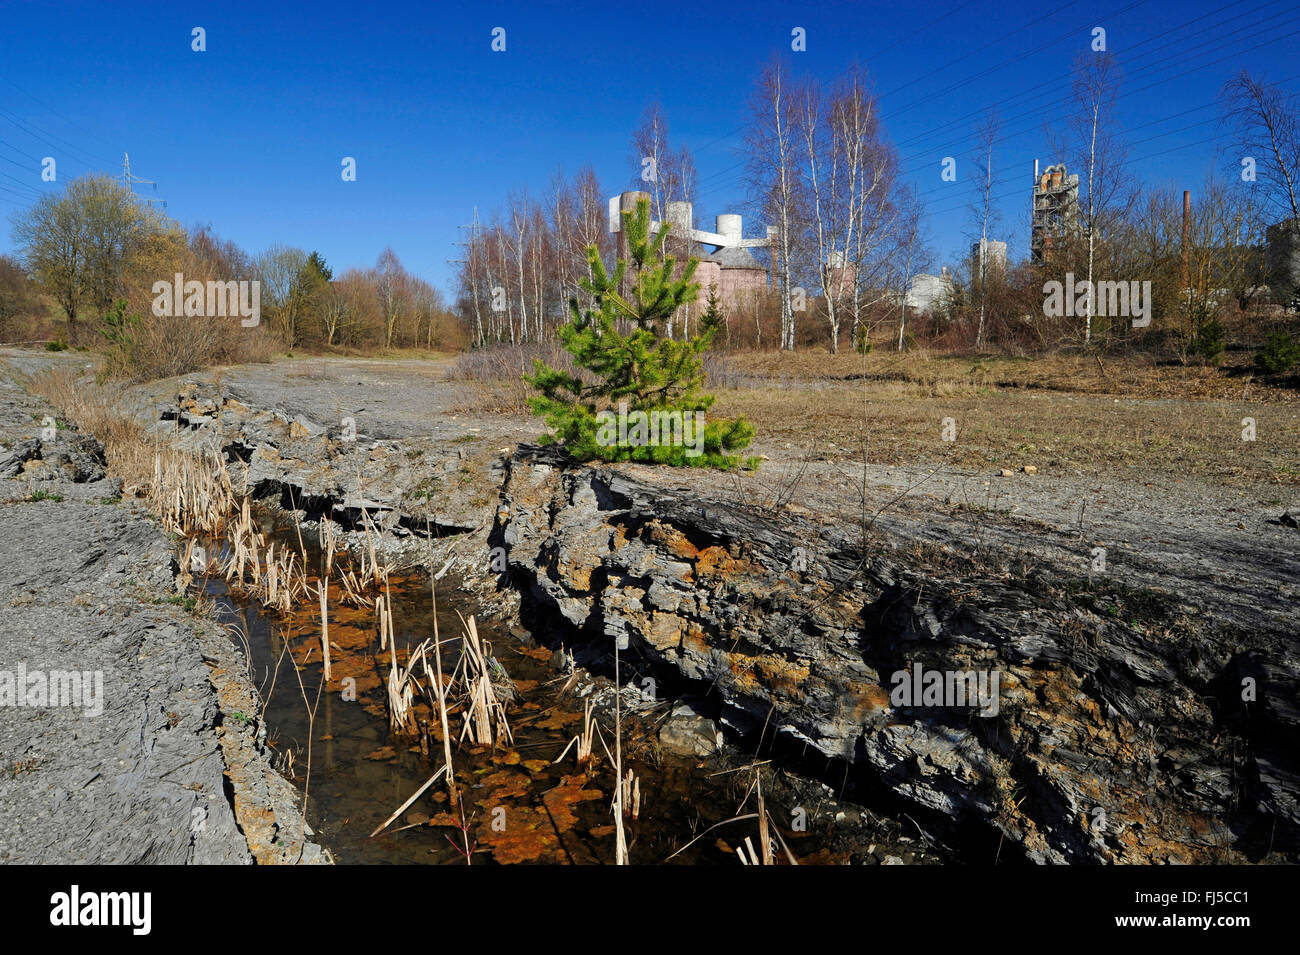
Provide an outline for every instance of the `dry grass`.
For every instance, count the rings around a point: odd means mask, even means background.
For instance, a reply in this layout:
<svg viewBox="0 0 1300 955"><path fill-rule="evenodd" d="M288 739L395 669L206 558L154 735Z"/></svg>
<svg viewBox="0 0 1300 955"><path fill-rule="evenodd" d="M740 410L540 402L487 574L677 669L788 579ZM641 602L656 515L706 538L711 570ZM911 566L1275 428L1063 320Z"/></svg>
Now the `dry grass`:
<svg viewBox="0 0 1300 955"><path fill-rule="evenodd" d="M786 861L791 865L799 865L798 861L786 843L767 808L761 785L761 776L755 763L747 768L753 775L749 791L757 794L757 812L740 814L714 824L705 829L668 857L668 861L686 851L690 846L704 838L715 829L734 823L757 819L759 846L755 848L751 836L746 835L734 850L741 864L752 865L778 865L776 848L779 844ZM748 801L748 792L741 805Z"/></svg>
<svg viewBox="0 0 1300 955"><path fill-rule="evenodd" d="M630 817L634 820L638 819L641 803L640 778L636 777L632 769L628 769L620 784L619 803L624 816Z"/></svg>
<svg viewBox="0 0 1300 955"><path fill-rule="evenodd" d="M224 460L216 451L197 455L159 448L154 454L153 476L144 494L149 509L158 516L167 531L189 537L199 535L207 537L219 533L234 509L235 498Z"/></svg>
<svg viewBox="0 0 1300 955"><path fill-rule="evenodd" d="M594 702L590 699L586 699L584 706L584 719L582 732L574 737L557 758L552 763L560 763L570 750L576 748L576 759L578 768L581 769L593 759L593 747L597 726L594 719Z"/></svg>
<svg viewBox="0 0 1300 955"><path fill-rule="evenodd" d="M447 688L444 686L440 635L437 615L436 576L433 571L432 548L433 535L426 517L426 539L428 543L431 600L433 613L435 670L430 673L426 656L424 662L426 674L431 684L431 694L436 704L439 717L444 750L444 767L446 771L449 796L453 806L459 803L459 797L455 782L451 750L447 703Z"/></svg>
<svg viewBox="0 0 1300 955"><path fill-rule="evenodd" d="M776 460L859 460L865 451L870 462L897 466L952 467L975 470L1033 465L1042 471L1120 476L1205 477L1228 483L1300 484L1300 430L1295 393L1243 384L1216 371L1134 366L1093 375L1074 358L984 366L966 362L964 370L954 359L915 358L879 363L867 376L844 380L848 367L862 367L864 356L791 356L791 371L807 370L810 377L775 379L770 356L739 356L729 373L733 381L743 374L747 386L720 390L712 412L718 416L746 415L759 430L754 449ZM1257 441L1242 442L1242 419L1255 420ZM950 443L942 439L943 422L951 418L958 438ZM1181 399L1158 396L1165 392L1182 393Z"/></svg>
<svg viewBox="0 0 1300 955"><path fill-rule="evenodd" d="M321 618L321 628L320 637L323 665L323 679L328 684L331 679L331 656L329 638L328 606L329 592L329 585L328 576L318 581L317 588Z"/></svg>
<svg viewBox="0 0 1300 955"><path fill-rule="evenodd" d="M121 479L128 494L147 488L154 475L154 460L161 447L160 442L149 437L127 409L123 386L113 384L97 385L82 375L80 370L65 366L50 368L26 379L23 383L28 390L46 398L64 418L101 443L110 472Z"/></svg>
<svg viewBox="0 0 1300 955"><path fill-rule="evenodd" d="M183 316L159 318L149 313L132 329L126 342L119 346L108 348L105 355L105 371L109 376L137 382L168 378L211 366L268 361L278 346L264 325L246 329L238 321L230 319L197 319Z"/></svg>
<svg viewBox="0 0 1300 955"><path fill-rule="evenodd" d="M1300 392L1254 377L1248 351L1229 352L1220 367L1160 362L1141 354L1125 357L1059 353L1030 358L993 355L951 354L919 349L901 353L879 348L867 355L811 349L787 353L764 351L712 353L706 357L707 389L717 395L711 416L747 416L759 431L752 450L773 460L765 469L807 461L867 459L876 464L980 470L1034 466L1042 471L1124 479L1201 477L1231 484L1268 483L1292 487L1300 482L1300 429L1296 415ZM481 409L524 415L528 390L517 377L531 355L520 349L497 348L463 357L457 367L483 394ZM1258 440L1242 442L1242 418L1254 418ZM957 441L942 441L943 419L954 419Z"/></svg>
<svg viewBox="0 0 1300 955"><path fill-rule="evenodd" d="M1028 357L998 355L946 354L920 349L900 353L880 349L865 355L849 352L832 355L822 350L812 349L790 353L764 351L724 353L708 357L709 385L721 388L755 386L783 382L866 381L875 384L895 383L929 393L958 394L981 393L990 389L1023 389L1113 397L1226 400L1240 397L1246 388L1254 400L1292 402L1300 399L1294 390L1256 381L1250 370L1251 353L1229 352L1220 366L1160 362L1140 353L1126 358L1065 353Z"/></svg>
<svg viewBox="0 0 1300 955"><path fill-rule="evenodd" d="M390 728L397 733L414 733L417 729L414 713L415 690L419 687L413 675L416 665L424 660L429 640L421 642L409 656L406 666L398 664L395 644L390 650L389 671L386 683Z"/></svg>
<svg viewBox="0 0 1300 955"><path fill-rule="evenodd" d="M476 394L472 410L480 413L522 415L528 414L527 399L535 393L522 379L523 374L533 374L533 360L539 359L556 368L571 373L576 373L571 356L556 342L518 346L501 345L473 350L457 358L452 375L456 379L469 382Z"/></svg>
<svg viewBox="0 0 1300 955"><path fill-rule="evenodd" d="M357 607L373 606L380 612L379 598L388 590L390 576L395 569L391 562L378 556L374 540L377 533L367 512L362 508L362 522L368 544L360 554L359 563L349 558L347 566L340 572L340 582L343 593L343 599ZM332 529L325 536L327 574L333 565L335 550ZM381 629L381 650L386 645L382 643L383 634Z"/></svg>
<svg viewBox="0 0 1300 955"><path fill-rule="evenodd" d="M227 554L224 564L224 574L231 588L255 596L265 607L287 614L312 591L306 577L305 566L297 553L282 545L278 548L258 530L252 519L249 499L245 497L234 520L227 524Z"/></svg>

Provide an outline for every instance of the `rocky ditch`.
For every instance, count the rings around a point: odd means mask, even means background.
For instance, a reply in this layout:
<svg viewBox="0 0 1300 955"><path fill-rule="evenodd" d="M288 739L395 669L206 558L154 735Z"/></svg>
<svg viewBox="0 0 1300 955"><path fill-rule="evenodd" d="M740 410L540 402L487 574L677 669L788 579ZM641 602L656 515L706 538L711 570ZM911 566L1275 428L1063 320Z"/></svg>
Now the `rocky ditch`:
<svg viewBox="0 0 1300 955"><path fill-rule="evenodd" d="M1286 741L1297 730L1297 659L1293 632L1266 624L1248 632L1191 614L1168 596L1069 577L1049 565L1018 573L793 514L776 521L601 468L575 467L554 451L523 448L511 459L492 536L508 550L511 581L524 592L524 606L541 621L559 621L594 641L622 641L668 680L689 683L713 703L721 723L744 737L775 736L786 752L840 764L868 791L882 787L929 813L930 822L991 828L1033 862L1209 863L1295 857L1297 846L1297 757Z"/></svg>
<svg viewBox="0 0 1300 955"><path fill-rule="evenodd" d="M231 864L317 862L325 857L305 832L294 788L271 769L256 719L260 704L241 657L224 632L188 611L170 540L146 514L121 502L121 486L107 475L99 444L55 417L53 410L9 381L0 381L0 703L0 861L12 863L119 864Z"/></svg>
<svg viewBox="0 0 1300 955"><path fill-rule="evenodd" d="M870 528L808 512L773 514L718 501L677 486L683 474L577 465L553 450L532 447L472 453L454 443L384 440L251 405L212 384L193 383L148 413L155 427L184 446L221 448L247 488L290 507L354 525L362 510L377 516L399 550L409 540L413 560L429 552L426 531L439 539L437 561L457 556L468 578L548 644L563 645L598 666L618 644L637 679L651 674L662 697L691 700L695 729L675 728L683 747L712 732L698 717L710 718L750 749L905 816L925 835L961 847L969 861L1016 860L1044 863L1233 863L1300 859L1300 803L1295 750L1286 744L1300 719L1293 620L1273 594L1236 598L1221 612L1192 595L1117 576L1087 576L1040 553L1030 559L959 538L912 541L884 521Z"/></svg>

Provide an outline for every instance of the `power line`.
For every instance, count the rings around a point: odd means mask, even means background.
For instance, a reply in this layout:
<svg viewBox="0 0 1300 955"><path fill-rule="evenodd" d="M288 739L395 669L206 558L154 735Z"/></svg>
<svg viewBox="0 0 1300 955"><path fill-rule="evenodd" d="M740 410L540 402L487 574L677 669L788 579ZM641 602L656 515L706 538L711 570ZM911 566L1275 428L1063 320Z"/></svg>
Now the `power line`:
<svg viewBox="0 0 1300 955"><path fill-rule="evenodd" d="M1016 34L1039 21L1034 20L974 50L903 85L881 95L878 99L883 99L913 85L921 80L947 69L948 67ZM999 69L1016 62L1035 52L1039 52L1054 43L1076 34L1079 30L1076 28L1066 32L1034 49L1022 53L997 67ZM1149 2L1150 0L1134 0L1136 1L1105 16L1114 17ZM1064 10L1075 4L1072 2L1051 10L1050 14L1054 19ZM944 92L958 88L974 77L970 77L946 88ZM928 96L923 99L914 101L901 109L909 109L922 102L928 101L932 98Z"/></svg>
<svg viewBox="0 0 1300 955"><path fill-rule="evenodd" d="M1138 157L1129 157L1117 164L1117 168L1122 168L1173 152L1184 147L1180 144ZM1025 184L1007 192L992 197L992 201L1000 201L1008 198L1024 196L1028 191ZM961 210L966 204L965 200L960 204L940 210L932 214L943 215ZM1175 130L1143 141L1148 141L1199 126L1204 125L1205 121Z"/></svg>
<svg viewBox="0 0 1300 955"><path fill-rule="evenodd" d="M35 199L40 199L39 194L35 196L26 195L16 190L12 187L0 184L0 190L22 200L23 204L30 204Z"/></svg>
<svg viewBox="0 0 1300 955"><path fill-rule="evenodd" d="M0 177L7 179L16 184L22 189L27 191L33 198L38 198L42 195L41 191L11 175L6 173L0 173ZM14 186L8 186L9 190L13 190Z"/></svg>
<svg viewBox="0 0 1300 955"><path fill-rule="evenodd" d="M1272 19L1267 17L1226 34L1219 34L1191 47L1183 47L1180 53L1159 59L1124 77L1126 81L1153 73L1162 76L1158 81L1133 89L1128 89L1116 96L1116 100L1127 98L1173 81L1186 75L1200 71L1274 41L1270 40L1247 49L1229 52L1216 60L1204 62L1180 73L1169 74L1160 72L1165 64L1181 60L1200 47L1209 44L1222 44L1226 38L1261 25ZM1004 140L1013 139L1032 131L1045 113L1050 114L1069 105L1072 97L1068 95L1012 117L1006 122L1014 122L1029 117L1033 117L1030 124L1014 133L1002 136ZM924 153L918 153L908 156L900 155L900 161L906 162L921 158ZM1293 18L1280 23L1272 20L1271 27L1286 25L1298 21ZM968 133L954 142L959 145L970 139L973 134ZM1231 42L1238 43L1254 37L1243 37ZM909 143L920 137L913 137L905 142ZM954 144L950 143L945 147L951 150ZM1207 30L1214 29L1215 25L1211 25Z"/></svg>
<svg viewBox="0 0 1300 955"><path fill-rule="evenodd" d="M927 139L947 129L964 123L987 112L987 107L963 115L940 125L916 134L896 144L900 151L913 143ZM1230 3L1179 25L1159 36L1151 37L1135 44L1125 51L1126 58L1142 47L1172 33L1178 32L1193 24L1239 4L1239 0ZM994 105L1005 105L1025 97L1033 99L1052 95L1052 87L1044 84L1039 85L998 101ZM1053 105L1064 105L1070 97L1064 97L1051 104L1043 104L1033 110L1011 118L1011 122L1028 115L1039 115ZM1206 31L1221 28L1222 22L1212 24L1183 38L1173 40L1156 50L1183 44L1190 37ZM1158 59L1126 77L1130 79L1162 64L1177 59L1177 54ZM1273 0L1256 9L1261 10L1290 0ZM1068 71L1054 78L1056 82L1066 81L1071 77Z"/></svg>
<svg viewBox="0 0 1300 955"><path fill-rule="evenodd" d="M4 119L10 123L26 132L45 145L57 150L61 148L77 162L93 170L98 163L106 162L111 166L113 162L73 146L66 141L19 118L9 110L0 106L0 119ZM92 161L87 161L86 156L90 156Z"/></svg>
<svg viewBox="0 0 1300 955"><path fill-rule="evenodd" d="M1276 36L1250 47L1240 50L1230 52L1219 58L1206 62L1177 74L1166 76L1155 82L1134 90L1130 90L1123 93L1115 98L1119 99L1160 86L1186 75L1205 69L1231 58L1238 57L1244 53L1250 52L1261 47L1269 45L1283 39L1286 39L1300 32L1299 30L1280 36ZM1163 58L1155 63L1141 69L1138 74L1144 73L1156 68L1161 64L1176 59L1180 59L1181 55L1177 55ZM1008 136L1000 137L1003 143L1021 136L1032 130L1032 126L1026 128ZM700 194L699 198L716 194L730 186L720 186L704 193ZM1230 36L1235 33L1239 33L1247 29L1260 25L1264 21L1257 21L1245 27L1239 28L1226 35ZM1175 28L1175 31L1183 28L1202 18L1196 18L1195 20L1189 21ZM921 193L921 195L927 195L946 187L940 186ZM900 156L900 163L913 159L919 157L904 157ZM1221 42L1222 37L1220 36L1204 42L1216 42ZM1069 97L1067 97L1053 105L1060 105L1069 101ZM1295 22L1295 19L1283 21L1284 25ZM1195 46L1202 46L1206 44L1203 42ZM1193 124L1194 125L1204 125L1203 123ZM740 168L737 165L731 169ZM1206 29L1214 29L1212 26ZM1277 24L1272 24L1276 28ZM944 214L949 210L944 210Z"/></svg>
<svg viewBox="0 0 1300 955"><path fill-rule="evenodd" d="M51 107L14 82L10 78L0 75L0 79L14 88L51 114L61 119L67 124L75 127L99 141L116 149L116 144L110 142L101 136L92 132Z"/></svg>
<svg viewBox="0 0 1300 955"><path fill-rule="evenodd" d="M945 64L916 79L876 97L878 101L905 89L921 79L946 69L977 52L1008 38L1039 22L1044 18L1040 17L1030 21L975 50ZM1078 32L1078 27L1060 35L1032 50L1023 52L1005 61L993 69L1000 69L1022 60L1026 57ZM1107 18L1115 17L1150 2L1150 0L1133 0L1135 1L1106 15ZM743 161L702 179L701 183L727 175L743 167L746 163ZM922 104L931 101L934 97L928 97L908 104L894 111L891 115L897 117ZM1062 10L1074 5L1080 0L1072 0L1063 6L1055 9L1053 15L1059 15ZM969 82L969 77L949 86L945 91L959 88ZM832 81L847 74L847 71L841 71Z"/></svg>
<svg viewBox="0 0 1300 955"><path fill-rule="evenodd" d="M1243 51L1239 51L1235 53L1231 53L1219 60L1212 61L1196 69L1202 69L1214 65L1221 60L1230 58L1234 56L1238 56L1242 52L1249 52L1261 46L1265 46L1288 38L1295 35L1300 34L1300 28L1283 35L1275 37L1262 43ZM1165 136L1172 135L1205 125L1212 120L1207 120L1195 123L1159 134L1153 137L1149 137L1146 139L1137 141L1138 143L1142 142L1148 142L1154 139L1162 138ZM1154 125L1157 123L1165 121L1171 117L1167 117L1154 121L1135 128L1143 128L1146 126ZM1214 102L1200 107L1197 107L1191 110L1184 111L1184 113L1190 112L1194 112L1198 110L1207 108L1214 105ZM961 206L957 206L952 209L945 209L933 214L946 214L957 209L961 208ZM1175 146L1154 155L1161 155L1179 148L1184 148L1181 146ZM1167 82L1179 78L1182 74L1177 74L1162 82ZM936 190L932 189L930 190L926 190L922 195L930 194ZM1153 86L1160 85L1160 83L1156 83L1142 89L1148 89ZM1122 94L1126 96L1131 94ZM1132 92L1140 92L1140 90ZM1183 115L1181 114L1173 114L1176 115ZM1132 145L1138 144L1137 143L1133 143ZM1288 82L1285 80L1281 82ZM1215 117L1211 119L1218 119ZM1023 133L1017 135L1023 135Z"/></svg>
<svg viewBox="0 0 1300 955"><path fill-rule="evenodd" d="M933 27L935 23L951 17L972 4L976 0L966 0L938 18L927 23L874 54L879 56ZM741 125L693 150L695 156L739 132L743 132L746 127ZM848 71L842 71L832 79L843 77Z"/></svg>

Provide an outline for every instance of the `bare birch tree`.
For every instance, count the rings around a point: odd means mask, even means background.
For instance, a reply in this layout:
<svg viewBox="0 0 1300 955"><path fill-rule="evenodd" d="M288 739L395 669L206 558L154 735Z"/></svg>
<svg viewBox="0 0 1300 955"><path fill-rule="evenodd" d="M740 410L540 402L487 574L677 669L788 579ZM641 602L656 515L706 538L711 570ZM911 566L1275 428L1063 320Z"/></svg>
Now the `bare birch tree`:
<svg viewBox="0 0 1300 955"><path fill-rule="evenodd" d="M795 319L791 291L791 249L796 237L796 219L801 179L796 128L795 102L789 68L781 58L774 56L762 70L750 99L750 120L744 140L748 182L752 197L769 222L774 222L778 231L770 252L779 288L781 311L781 350L793 350L795 346Z"/></svg>
<svg viewBox="0 0 1300 955"><path fill-rule="evenodd" d="M974 130L976 146L973 159L978 176L973 211L978 230L978 260L972 262L973 278L977 279L979 309L975 348L978 352L983 344L985 331L988 276L988 249L990 228L996 224L997 214L993 202L992 192L995 179L994 166L994 153L998 142L1000 122L995 110L990 109Z"/></svg>
<svg viewBox="0 0 1300 955"><path fill-rule="evenodd" d="M1275 84L1253 76L1244 70L1224 86L1225 119L1232 125L1243 152L1241 169L1252 168L1263 187L1263 205L1267 211L1292 220L1300 220L1300 202L1296 196L1300 186L1300 97Z"/></svg>
<svg viewBox="0 0 1300 955"><path fill-rule="evenodd" d="M1079 206L1080 224L1086 248L1086 278L1093 284L1100 241L1107 232L1121 223L1133 201L1126 165L1128 152L1115 116L1115 103L1121 79L1121 70L1114 56L1108 52L1080 53L1074 63L1071 95L1072 109L1067 116L1064 137L1052 136L1057 152L1071 157L1071 165L1082 170L1081 184L1087 191ZM1094 294L1088 297L1084 320L1084 344L1091 344L1096 303Z"/></svg>

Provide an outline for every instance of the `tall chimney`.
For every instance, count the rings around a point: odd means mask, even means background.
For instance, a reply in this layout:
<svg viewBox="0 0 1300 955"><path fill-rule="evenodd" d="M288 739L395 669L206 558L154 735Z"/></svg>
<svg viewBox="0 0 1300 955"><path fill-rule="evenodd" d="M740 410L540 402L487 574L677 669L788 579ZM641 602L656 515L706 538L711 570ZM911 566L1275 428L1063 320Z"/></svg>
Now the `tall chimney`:
<svg viewBox="0 0 1300 955"><path fill-rule="evenodd" d="M1189 190L1184 190L1183 197L1182 240L1182 277L1183 289L1190 288L1189 267L1189 248L1191 207Z"/></svg>
<svg viewBox="0 0 1300 955"><path fill-rule="evenodd" d="M1036 157L1034 160L1033 187L1031 190L1031 213L1030 222L1031 238L1030 247L1032 260L1034 247L1036 216L1038 183L1039 179L1039 161Z"/></svg>

